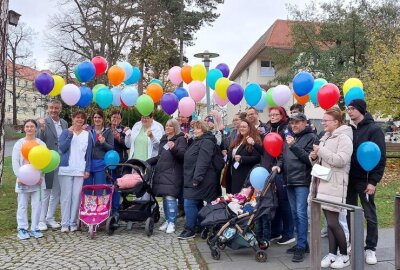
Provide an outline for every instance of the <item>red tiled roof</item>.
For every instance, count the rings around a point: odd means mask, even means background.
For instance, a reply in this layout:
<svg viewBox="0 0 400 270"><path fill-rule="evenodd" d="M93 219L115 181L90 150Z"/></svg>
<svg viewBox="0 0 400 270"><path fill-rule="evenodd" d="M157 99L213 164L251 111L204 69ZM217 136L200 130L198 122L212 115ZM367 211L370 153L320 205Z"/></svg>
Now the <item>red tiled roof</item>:
<svg viewBox="0 0 400 270"><path fill-rule="evenodd" d="M251 63L264 48L288 49L292 49L293 45L292 36L291 38L290 28L294 21L284 20L277 19L272 25L256 42L238 63L230 76L230 80L236 79L245 68Z"/></svg>
<svg viewBox="0 0 400 270"><path fill-rule="evenodd" d="M16 67L16 77L19 77L30 81L34 81L35 78L39 73L44 72L51 74L52 73L48 70L43 70L39 71L30 67L22 65L17 64ZM8 76L12 76L12 63L11 61L7 59L7 74Z"/></svg>

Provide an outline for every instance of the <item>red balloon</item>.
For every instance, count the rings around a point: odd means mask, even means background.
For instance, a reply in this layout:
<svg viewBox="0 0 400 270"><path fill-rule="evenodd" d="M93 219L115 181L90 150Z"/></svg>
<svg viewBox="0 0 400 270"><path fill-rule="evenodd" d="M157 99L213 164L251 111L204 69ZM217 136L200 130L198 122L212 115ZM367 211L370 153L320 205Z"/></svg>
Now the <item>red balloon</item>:
<svg viewBox="0 0 400 270"><path fill-rule="evenodd" d="M282 151L283 143L284 143L282 138L278 133L272 132L268 134L264 137L264 139L263 144L264 148L268 154L275 158L279 156L280 155Z"/></svg>
<svg viewBox="0 0 400 270"><path fill-rule="evenodd" d="M339 88L335 85L331 83L328 83L321 87L317 95L317 99L320 106L322 108L326 110L337 104L340 98L340 93Z"/></svg>
<svg viewBox="0 0 400 270"><path fill-rule="evenodd" d="M95 67L96 71L95 76L97 77L101 75L107 70L108 64L106 59L100 56L95 56L91 61Z"/></svg>
<svg viewBox="0 0 400 270"><path fill-rule="evenodd" d="M123 101L121 97L120 98L120 102L122 107L125 108L129 108Z"/></svg>

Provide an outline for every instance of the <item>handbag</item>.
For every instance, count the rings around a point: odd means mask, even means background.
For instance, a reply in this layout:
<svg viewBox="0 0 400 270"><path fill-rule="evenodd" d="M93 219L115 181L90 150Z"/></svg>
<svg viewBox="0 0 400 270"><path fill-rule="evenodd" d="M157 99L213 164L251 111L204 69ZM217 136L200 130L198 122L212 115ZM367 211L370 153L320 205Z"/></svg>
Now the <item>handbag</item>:
<svg viewBox="0 0 400 270"><path fill-rule="evenodd" d="M315 177L325 181L329 181L332 175L332 171L331 168L328 168L323 166L319 164L315 164L312 168L311 175Z"/></svg>

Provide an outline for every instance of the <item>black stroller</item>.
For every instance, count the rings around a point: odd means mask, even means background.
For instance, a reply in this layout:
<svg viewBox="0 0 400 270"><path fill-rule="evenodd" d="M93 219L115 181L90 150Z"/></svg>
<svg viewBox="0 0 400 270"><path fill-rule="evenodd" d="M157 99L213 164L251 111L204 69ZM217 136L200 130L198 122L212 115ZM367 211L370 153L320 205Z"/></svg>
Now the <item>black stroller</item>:
<svg viewBox="0 0 400 270"><path fill-rule="evenodd" d="M226 203L221 203L213 205L206 205L199 213L200 220L202 218L201 226L207 227L211 234L207 240L213 259L220 260L220 251L228 247L234 250L251 247L256 252L255 257L256 261L261 262L265 262L267 258L266 250L269 245L263 247L259 244L264 241L261 239L257 239L255 233L253 232L254 222L262 216L268 215L268 219L272 220L275 215L278 202L275 191L275 178L276 174L274 171L268 178L260 195L257 200L255 207L249 212L237 215L229 209Z"/></svg>
<svg viewBox="0 0 400 270"><path fill-rule="evenodd" d="M159 205L152 191L152 182L154 174L154 170L146 162L136 159L132 159L123 164L113 164L106 166L106 173L108 178L113 180L115 188L115 192L120 192L122 199L118 215L113 215L108 218L106 224L106 230L109 235L112 235L116 229L122 226L118 223L121 221L128 222L145 222L145 232L147 236L151 236L154 228L154 223L158 222L160 218L160 212ZM120 188L115 180L112 176L112 167L115 167L115 173L122 176L136 172L142 180L138 184L131 188L125 189Z"/></svg>

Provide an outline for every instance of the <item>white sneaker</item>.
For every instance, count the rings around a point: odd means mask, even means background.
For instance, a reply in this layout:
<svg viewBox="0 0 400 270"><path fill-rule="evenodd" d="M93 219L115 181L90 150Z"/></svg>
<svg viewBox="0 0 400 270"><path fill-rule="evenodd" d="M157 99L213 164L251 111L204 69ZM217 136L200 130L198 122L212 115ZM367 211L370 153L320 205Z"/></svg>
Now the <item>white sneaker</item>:
<svg viewBox="0 0 400 270"><path fill-rule="evenodd" d="M71 226L70 228L70 232L74 232L78 230L78 227L76 226Z"/></svg>
<svg viewBox="0 0 400 270"><path fill-rule="evenodd" d="M39 222L38 225L38 229L41 231L46 231L48 229L47 225L43 222Z"/></svg>
<svg viewBox="0 0 400 270"><path fill-rule="evenodd" d="M53 229L57 229L61 227L61 225L57 222L54 221L47 223L47 226Z"/></svg>
<svg viewBox="0 0 400 270"><path fill-rule="evenodd" d="M166 231L167 234L174 233L175 231L175 224L173 223L168 223L168 225Z"/></svg>
<svg viewBox="0 0 400 270"><path fill-rule="evenodd" d="M61 230L62 233L67 232L69 232L69 228L67 227L62 227Z"/></svg>
<svg viewBox="0 0 400 270"><path fill-rule="evenodd" d="M377 263L376 252L372 250L367 249L366 251L365 249L365 260L367 264L372 265L376 264Z"/></svg>
<svg viewBox="0 0 400 270"><path fill-rule="evenodd" d="M166 220L159 228L160 231L166 231L166 230L168 226L168 222Z"/></svg>
<svg viewBox="0 0 400 270"><path fill-rule="evenodd" d="M331 253L328 254L322 259L321 264L321 268L326 268L330 267L333 262L335 262L337 256Z"/></svg>
<svg viewBox="0 0 400 270"><path fill-rule="evenodd" d="M335 262L333 262L330 266L331 268L336 269L341 269L350 265L350 259L348 255L338 255L336 258Z"/></svg>

